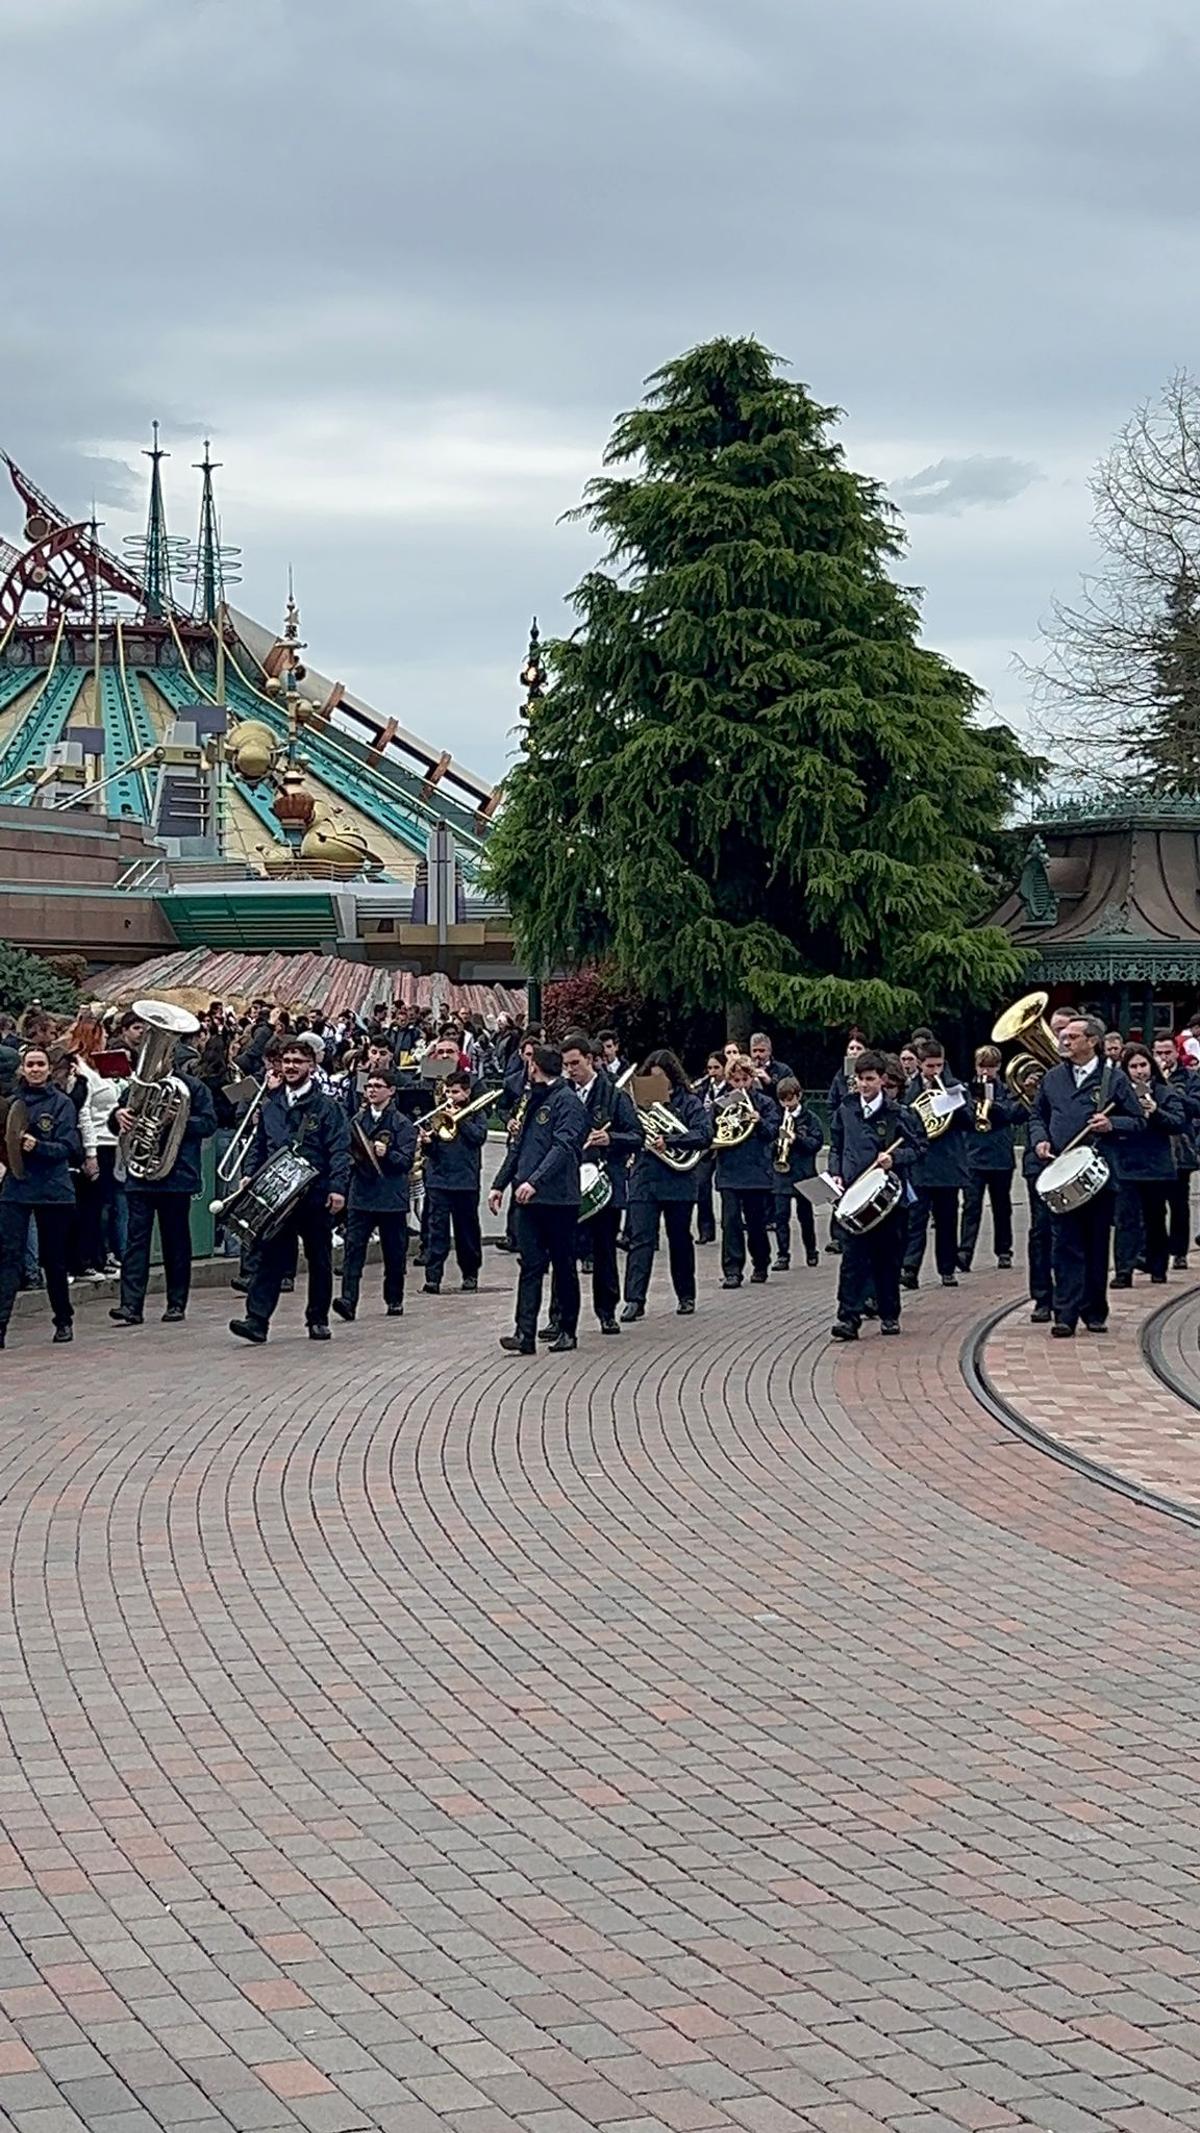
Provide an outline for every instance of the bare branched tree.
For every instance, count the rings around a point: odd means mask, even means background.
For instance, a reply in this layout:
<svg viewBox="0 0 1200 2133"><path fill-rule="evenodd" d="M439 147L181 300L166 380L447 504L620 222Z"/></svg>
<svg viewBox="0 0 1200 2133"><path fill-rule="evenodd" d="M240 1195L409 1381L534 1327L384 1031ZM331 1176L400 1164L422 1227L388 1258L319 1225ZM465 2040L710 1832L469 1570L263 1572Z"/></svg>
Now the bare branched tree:
<svg viewBox="0 0 1200 2133"><path fill-rule="evenodd" d="M1055 602L1043 631L1046 649L1040 664L1021 663L1032 688L1038 738L1062 767L1098 787L1151 776L1157 786L1171 782L1163 767L1173 754L1164 721L1179 727L1177 790L1194 790L1189 767L1200 760L1200 704L1181 703L1178 686L1164 682L1164 673L1179 674L1179 618L1195 614L1200 583L1200 383L1180 370L1159 397L1137 409L1092 477L1093 529L1101 555L1099 569L1084 579L1075 603Z"/></svg>

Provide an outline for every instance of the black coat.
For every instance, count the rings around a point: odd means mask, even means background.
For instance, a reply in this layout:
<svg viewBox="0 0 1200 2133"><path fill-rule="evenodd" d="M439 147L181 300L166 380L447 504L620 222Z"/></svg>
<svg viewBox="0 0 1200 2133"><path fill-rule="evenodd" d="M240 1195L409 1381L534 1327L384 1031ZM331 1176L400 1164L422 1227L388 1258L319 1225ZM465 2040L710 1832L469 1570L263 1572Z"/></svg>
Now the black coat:
<svg viewBox="0 0 1200 2133"><path fill-rule="evenodd" d="M608 1147L585 1149L583 1159L599 1163L606 1171L612 1186L610 1206L621 1210L627 1205L630 1162L642 1149L644 1137L634 1104L626 1091L617 1089L613 1077L601 1067L589 1085L586 1101L577 1093L575 1098L585 1112L588 1132L602 1128L609 1134Z"/></svg>
<svg viewBox="0 0 1200 2133"><path fill-rule="evenodd" d="M773 1153L781 1115L778 1103L761 1090L750 1090L749 1094L759 1118L754 1132L736 1146L722 1149L714 1137L715 1182L718 1189L773 1192L778 1188L773 1167Z"/></svg>
<svg viewBox="0 0 1200 2133"><path fill-rule="evenodd" d="M524 1060L518 1050L510 1058L504 1069L501 1095L498 1101L497 1112L500 1119L505 1122L515 1114L528 1080Z"/></svg>
<svg viewBox="0 0 1200 2133"><path fill-rule="evenodd" d="M186 1084L190 1099L190 1111L176 1160L165 1177L157 1181L142 1181L129 1174L125 1189L130 1193L147 1193L157 1196L180 1194L193 1195L200 1190L202 1182L202 1146L217 1130L216 1112L211 1093L207 1086L187 1072L178 1075Z"/></svg>
<svg viewBox="0 0 1200 2133"><path fill-rule="evenodd" d="M892 1154L892 1165L898 1172L911 1174L919 1159L926 1139L919 1117L886 1094L879 1109L866 1119L861 1098L856 1094L845 1099L832 1116L829 1165L830 1174L847 1186L873 1166L879 1154L899 1142Z"/></svg>
<svg viewBox="0 0 1200 2133"><path fill-rule="evenodd" d="M1081 1086L1076 1086L1072 1063L1064 1062L1048 1070L1035 1101L1028 1129L1031 1148L1045 1140L1057 1156L1082 1134L1094 1112L1112 1103L1111 1134L1087 1135L1088 1141L1107 1155L1118 1138L1141 1130L1142 1112L1127 1076L1119 1067L1102 1066L1098 1061Z"/></svg>
<svg viewBox="0 0 1200 2133"><path fill-rule="evenodd" d="M984 1131L973 1128L968 1149L969 1166L972 1173L993 1175L1013 1171L1015 1157L1014 1130L1026 1117L1025 1107L1011 1097L1001 1080L991 1083L992 1092L988 1128ZM976 1106L984 1101L985 1087L983 1081L973 1081L969 1086L970 1107L973 1119Z"/></svg>
<svg viewBox="0 0 1200 2133"><path fill-rule="evenodd" d="M918 1189L961 1188L967 1184L970 1173L970 1154L968 1138L974 1132L973 1109L968 1095L967 1100L950 1114L945 1130L932 1139L922 1129L924 1144L914 1182ZM915 1099L927 1085L919 1074L910 1082L904 1102L910 1109ZM961 1085L949 1070L942 1074L943 1084L948 1091ZM913 1113L916 1123L921 1126L920 1114Z"/></svg>
<svg viewBox="0 0 1200 2133"><path fill-rule="evenodd" d="M508 1152L493 1185L497 1191L527 1183L534 1185L537 1202L544 1206L579 1205L579 1164L588 1126L584 1110L572 1086L560 1078L550 1083L533 1083L521 1131Z"/></svg>
<svg viewBox="0 0 1200 2133"><path fill-rule="evenodd" d="M10 1169L4 1177L0 1195L6 1202L22 1206L74 1205L76 1194L70 1166L83 1160L76 1108L70 1096L50 1083L39 1089L31 1089L18 1074L12 1096L26 1103L30 1132L36 1140L35 1150L24 1153L24 1177L18 1180Z"/></svg>
<svg viewBox="0 0 1200 2133"><path fill-rule="evenodd" d="M656 1204L671 1202L695 1202L698 1182L696 1168L684 1173L675 1172L645 1145L635 1160L629 1182L628 1201ZM685 1154L696 1150L707 1151L712 1146L713 1132L711 1119L700 1099L682 1084L671 1096L668 1106L680 1121L685 1130L677 1136L670 1136L670 1146L676 1152Z"/></svg>
<svg viewBox="0 0 1200 2133"><path fill-rule="evenodd" d="M1176 1159L1172 1136L1182 1133L1186 1124L1186 1112L1182 1093L1165 1082L1152 1084L1151 1092L1157 1107L1148 1119L1144 1117L1134 1131L1114 1139L1112 1154L1114 1173L1119 1180L1127 1182L1172 1181L1176 1174Z"/></svg>
<svg viewBox="0 0 1200 2133"><path fill-rule="evenodd" d="M417 1132L412 1122L389 1101L376 1121L365 1102L355 1111L350 1133L351 1172L348 1205L353 1212L408 1213L411 1172L417 1149ZM378 1158L380 1169L378 1174L361 1147L355 1123L374 1141L387 1140L386 1154Z"/></svg>
<svg viewBox="0 0 1200 2133"><path fill-rule="evenodd" d="M775 1192L785 1192L795 1184L812 1178L816 1173L816 1159L824 1139L824 1130L816 1112L801 1103L794 1112L795 1127L786 1172L772 1167ZM787 1115L786 1110L782 1110L777 1135Z"/></svg>
<svg viewBox="0 0 1200 2133"><path fill-rule="evenodd" d="M1166 1076L1172 1088L1182 1097L1186 1123L1176 1139L1174 1152L1177 1170L1188 1171L1195 1169L1200 1159L1200 1073L1180 1063Z"/></svg>
<svg viewBox="0 0 1200 2133"><path fill-rule="evenodd" d="M442 1140L436 1135L425 1145L424 1162L427 1185L433 1191L466 1192L478 1197L481 1179L482 1152L488 1137L487 1113L481 1111L462 1121L453 1140Z"/></svg>
<svg viewBox="0 0 1200 2133"><path fill-rule="evenodd" d="M269 1093L260 1108L246 1168L250 1176L273 1154L284 1147L292 1147L316 1167L317 1176L310 1190L311 1201L323 1201L329 1194L347 1196L350 1178L350 1137L347 1116L336 1100L310 1082L306 1096L290 1108L284 1086Z"/></svg>

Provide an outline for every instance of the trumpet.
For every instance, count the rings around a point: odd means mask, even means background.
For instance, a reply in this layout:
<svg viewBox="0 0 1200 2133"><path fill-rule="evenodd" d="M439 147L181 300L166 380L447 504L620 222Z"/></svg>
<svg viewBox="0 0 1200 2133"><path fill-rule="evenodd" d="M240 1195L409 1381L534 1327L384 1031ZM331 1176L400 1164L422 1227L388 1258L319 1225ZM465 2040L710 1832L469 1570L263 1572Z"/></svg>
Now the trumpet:
<svg viewBox="0 0 1200 2133"><path fill-rule="evenodd" d="M456 1139L462 1120L494 1104L502 1093L500 1089L488 1091L458 1108L447 1100L414 1121L418 1131L445 1142L451 1142ZM528 1101L528 1092L521 1099L525 1105ZM434 1120L441 1121L435 1126Z"/></svg>
<svg viewBox="0 0 1200 2133"><path fill-rule="evenodd" d="M993 1105L993 1095L994 1083L989 1080L979 1083L984 1095L975 1102L974 1113L975 1131L982 1133L991 1131L991 1117Z"/></svg>
<svg viewBox="0 0 1200 2133"><path fill-rule="evenodd" d="M791 1151L796 1131L796 1113L785 1110L777 1136L773 1160L773 1166L776 1172L786 1175L790 1168Z"/></svg>

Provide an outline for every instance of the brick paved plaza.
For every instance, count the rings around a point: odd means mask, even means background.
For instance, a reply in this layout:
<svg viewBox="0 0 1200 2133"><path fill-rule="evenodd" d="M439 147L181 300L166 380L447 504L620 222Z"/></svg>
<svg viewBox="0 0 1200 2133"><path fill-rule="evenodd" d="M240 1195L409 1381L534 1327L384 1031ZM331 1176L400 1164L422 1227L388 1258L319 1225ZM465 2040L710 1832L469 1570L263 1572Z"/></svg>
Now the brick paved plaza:
<svg viewBox="0 0 1200 2133"><path fill-rule="evenodd" d="M831 1267L719 1296L709 1253L699 1314L680 1322L658 1291L644 1325L531 1365L500 1356L511 1270L490 1258L478 1299L413 1297L402 1325L368 1315L320 1349L300 1338L298 1298L264 1351L237 1350L224 1334L228 1298L199 1295L187 1327L120 1334L85 1309L71 1351L51 1351L41 1319L14 1324L0 1385L3 1560L10 1574L3 1638L0 1894L0 2125L28 2133L311 2128L314 2133L837 2133L1200 2128L1200 1537L1031 1450L977 1405L959 1370L964 1337L1019 1281L993 1274L915 1299L902 1340L829 1348ZM1053 1361L1059 1395L1095 1356L1082 1343Z"/></svg>

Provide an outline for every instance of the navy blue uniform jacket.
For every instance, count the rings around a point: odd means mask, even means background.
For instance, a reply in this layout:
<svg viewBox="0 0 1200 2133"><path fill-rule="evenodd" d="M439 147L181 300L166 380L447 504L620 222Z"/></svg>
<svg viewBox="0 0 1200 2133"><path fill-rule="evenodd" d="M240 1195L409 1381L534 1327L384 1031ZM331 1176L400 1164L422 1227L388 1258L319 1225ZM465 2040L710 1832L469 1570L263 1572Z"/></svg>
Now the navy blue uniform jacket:
<svg viewBox="0 0 1200 2133"><path fill-rule="evenodd" d="M1167 1078L1171 1086L1182 1098L1185 1116L1184 1128L1177 1138L1175 1148L1175 1160L1178 1170L1190 1170L1197 1167L1198 1151L1198 1134L1200 1130L1200 1074L1180 1063L1171 1072Z"/></svg>
<svg viewBox="0 0 1200 2133"><path fill-rule="evenodd" d="M263 1100L247 1163L247 1175L253 1175L270 1156L282 1148L292 1147L313 1165L318 1172L308 1196L314 1201L323 1201L330 1193L346 1197L350 1179L350 1142L348 1118L338 1102L311 1082L304 1097L289 1108L284 1086L273 1091Z"/></svg>
<svg viewBox="0 0 1200 2133"><path fill-rule="evenodd" d="M30 1132L35 1136L36 1148L23 1154L25 1176L19 1180L8 1170L0 1194L7 1202L25 1206L74 1204L76 1195L69 1165L82 1161L82 1147L75 1106L69 1095L50 1084L36 1090L28 1087L19 1075L12 1095L26 1102Z"/></svg>
<svg viewBox="0 0 1200 2133"><path fill-rule="evenodd" d="M774 1168L772 1163L774 1189L779 1193L785 1193L794 1184L812 1178L816 1172L816 1158L824 1138L824 1131L816 1112L802 1104L794 1111L795 1130L789 1153L789 1159L786 1172ZM782 1108L777 1133L781 1130L787 1114Z"/></svg>
<svg viewBox="0 0 1200 2133"><path fill-rule="evenodd" d="M1173 1181L1176 1174L1176 1159L1171 1136L1182 1132L1187 1122L1183 1095L1164 1081L1150 1086L1157 1107L1148 1119L1144 1118L1135 1130L1113 1141L1113 1168L1118 1179L1126 1182Z"/></svg>
<svg viewBox="0 0 1200 2133"><path fill-rule="evenodd" d="M970 1172L969 1135L974 1134L973 1111L968 1092L967 1100L951 1113L945 1130L931 1140L922 1127L924 1146L914 1183L918 1189L961 1188L966 1185ZM919 1074L910 1082L904 1103L911 1108L914 1099L927 1086ZM956 1076L946 1070L941 1077L947 1091L960 1086ZM913 1113L916 1123L920 1125L920 1115Z"/></svg>
<svg viewBox="0 0 1200 2133"><path fill-rule="evenodd" d="M178 1077L186 1083L190 1099L190 1111L175 1163L165 1177L157 1181L140 1180L131 1175L127 1178L126 1188L129 1193L143 1192L158 1196L169 1194L193 1195L201 1189L202 1144L217 1131L216 1112L211 1090L189 1073L178 1073Z"/></svg>
<svg viewBox="0 0 1200 2133"><path fill-rule="evenodd" d="M715 1181L719 1189L729 1189L773 1192L776 1188L776 1175L773 1169L773 1154L780 1118L780 1109L774 1099L761 1090L750 1090L749 1095L759 1118L753 1133L744 1142L723 1150L714 1136Z"/></svg>
<svg viewBox="0 0 1200 2133"><path fill-rule="evenodd" d="M536 1203L545 1206L577 1206L580 1198L579 1171L582 1147L588 1128L586 1114L572 1086L560 1079L550 1083L532 1084L521 1133L508 1152L494 1183L494 1191L529 1183L535 1187Z"/></svg>
<svg viewBox="0 0 1200 2133"><path fill-rule="evenodd" d="M482 1151L488 1136L487 1112L481 1111L462 1121L454 1138L445 1142L436 1135L424 1148L425 1179L431 1190L471 1193L477 1198L480 1190Z"/></svg>
<svg viewBox="0 0 1200 2133"><path fill-rule="evenodd" d="M635 1160L629 1182L628 1201L661 1204L668 1202L694 1202L697 1191L697 1166L688 1172L679 1173L673 1170L648 1148L644 1147ZM712 1145L713 1131L711 1118L700 1099L682 1085L670 1097L668 1107L680 1121L685 1131L668 1137L671 1149L681 1154L708 1150Z"/></svg>
<svg viewBox="0 0 1200 2133"><path fill-rule="evenodd" d="M969 1165L971 1172L991 1174L1011 1172L1014 1166L1014 1129L1026 1116L1025 1107L1012 1098L1001 1080L991 1084L993 1091L987 1131L979 1131L973 1124L968 1150ZM969 1089L972 1122L976 1105L984 1100L984 1083L974 1080Z"/></svg>
<svg viewBox="0 0 1200 2133"><path fill-rule="evenodd" d="M1112 1134L1087 1135L1088 1143L1106 1153L1115 1147L1116 1139L1141 1129L1142 1113L1129 1079L1119 1067L1102 1067L1097 1060L1078 1089L1075 1082L1073 1066L1067 1061L1048 1070L1037 1096L1028 1129L1031 1149L1043 1140L1048 1141L1056 1155L1064 1151L1070 1142L1080 1135L1095 1112L1110 1103L1115 1107L1111 1115Z"/></svg>
<svg viewBox="0 0 1200 2133"><path fill-rule="evenodd" d="M417 1148L417 1133L412 1121L397 1110L391 1101L385 1106L377 1122L365 1102L354 1112L354 1118L371 1141L386 1140L387 1150L380 1160L379 1174L361 1149L356 1130L350 1132L351 1167L348 1206L355 1212L404 1214L408 1212L411 1171Z"/></svg>
<svg viewBox="0 0 1200 2133"><path fill-rule="evenodd" d="M829 1168L847 1186L873 1166L878 1155L900 1140L901 1144L892 1154L892 1165L899 1173L912 1173L926 1138L919 1118L887 1095L872 1117L864 1118L862 1098L857 1093L845 1099L832 1116Z"/></svg>
<svg viewBox="0 0 1200 2133"><path fill-rule="evenodd" d="M614 1078L602 1068L590 1083L585 1104L577 1092L576 1099L585 1113L588 1132L602 1127L609 1135L608 1147L585 1149L583 1160L599 1162L606 1171L613 1187L609 1207L620 1210L627 1205L630 1161L642 1149L644 1137L633 1102L626 1091L617 1089Z"/></svg>

